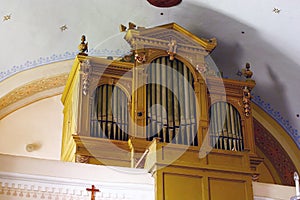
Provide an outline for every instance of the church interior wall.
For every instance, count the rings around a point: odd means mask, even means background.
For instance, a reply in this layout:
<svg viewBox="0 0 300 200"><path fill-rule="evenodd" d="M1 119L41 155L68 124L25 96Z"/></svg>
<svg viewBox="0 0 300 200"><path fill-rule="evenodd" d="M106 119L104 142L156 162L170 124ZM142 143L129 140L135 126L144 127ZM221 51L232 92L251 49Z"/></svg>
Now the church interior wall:
<svg viewBox="0 0 300 200"><path fill-rule="evenodd" d="M124 199L141 200L139 199L150 200L154 199L154 180L152 176L143 169L134 169L118 167L98 166L89 164L65 162L50 160L0 154L0 163L5 163L0 166L0 200L16 200L56 199L60 200L65 199L75 199L86 200L90 199L86 189L93 184L101 191L96 194L97 199L117 200ZM254 200L285 200L294 195L295 187L253 182Z"/></svg>
<svg viewBox="0 0 300 200"><path fill-rule="evenodd" d="M63 107L60 101L61 94L49 98L38 101L20 109L8 115L4 118L0 120L0 128L1 132L0 137L0 153L32 157L49 159L60 160L61 138L61 130L63 118L63 112L62 114ZM26 146L29 144L33 144L34 146L31 152L26 151Z"/></svg>

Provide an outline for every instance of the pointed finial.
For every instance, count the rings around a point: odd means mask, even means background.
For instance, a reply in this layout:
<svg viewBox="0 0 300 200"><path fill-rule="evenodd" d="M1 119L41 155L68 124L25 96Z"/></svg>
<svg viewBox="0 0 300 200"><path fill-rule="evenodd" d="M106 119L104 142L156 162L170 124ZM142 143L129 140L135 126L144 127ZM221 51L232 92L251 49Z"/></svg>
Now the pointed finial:
<svg viewBox="0 0 300 200"><path fill-rule="evenodd" d="M127 28L125 25L121 24L119 28L120 28L120 32L125 32Z"/></svg>
<svg viewBox="0 0 300 200"><path fill-rule="evenodd" d="M136 25L134 23L130 22L129 22L128 26L130 27L127 29L135 29L136 27Z"/></svg>

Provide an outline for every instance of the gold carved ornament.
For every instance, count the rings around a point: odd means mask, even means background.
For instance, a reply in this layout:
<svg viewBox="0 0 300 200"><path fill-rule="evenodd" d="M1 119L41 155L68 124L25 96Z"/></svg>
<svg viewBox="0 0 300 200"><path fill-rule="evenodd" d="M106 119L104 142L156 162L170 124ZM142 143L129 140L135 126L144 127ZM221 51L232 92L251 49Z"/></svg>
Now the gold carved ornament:
<svg viewBox="0 0 300 200"><path fill-rule="evenodd" d="M251 103L251 89L249 87L245 86L244 86L242 90L243 90L243 97L242 102L243 100L244 113L246 117L249 117L251 112L250 101Z"/></svg>

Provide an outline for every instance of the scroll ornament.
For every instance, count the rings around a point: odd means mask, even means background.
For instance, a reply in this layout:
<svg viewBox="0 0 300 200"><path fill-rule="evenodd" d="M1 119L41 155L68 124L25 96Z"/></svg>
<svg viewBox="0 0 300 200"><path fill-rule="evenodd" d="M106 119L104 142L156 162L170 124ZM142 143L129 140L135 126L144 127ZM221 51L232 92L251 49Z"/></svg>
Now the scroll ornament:
<svg viewBox="0 0 300 200"><path fill-rule="evenodd" d="M197 64L196 66L196 70L201 74L205 74L207 71L207 64L206 63L204 64Z"/></svg>
<svg viewBox="0 0 300 200"><path fill-rule="evenodd" d="M141 64L142 63L146 62L146 53L145 52L140 50L136 50L135 55L135 60L139 63Z"/></svg>
<svg viewBox="0 0 300 200"><path fill-rule="evenodd" d="M90 83L90 61L88 60L86 60L81 63L82 79L82 91L84 95L87 95L88 90Z"/></svg>
<svg viewBox="0 0 300 200"><path fill-rule="evenodd" d="M76 162L79 163L88 163L89 161L89 156L80 155L76 155Z"/></svg>
<svg viewBox="0 0 300 200"><path fill-rule="evenodd" d="M243 101L244 113L246 117L249 117L251 112L250 101L251 103L251 89L249 87L245 86L244 86L242 90L243 90Z"/></svg>

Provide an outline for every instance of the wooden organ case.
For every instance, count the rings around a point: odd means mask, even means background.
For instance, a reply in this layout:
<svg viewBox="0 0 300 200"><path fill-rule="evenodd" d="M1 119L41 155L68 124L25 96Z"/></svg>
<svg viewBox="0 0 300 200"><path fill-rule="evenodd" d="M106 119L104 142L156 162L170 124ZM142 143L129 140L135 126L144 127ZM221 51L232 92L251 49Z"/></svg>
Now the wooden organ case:
<svg viewBox="0 0 300 200"><path fill-rule="evenodd" d="M223 79L217 69L208 64L207 58L209 54L217 45L216 39L208 39L199 38L175 23L152 28L132 27L126 31L125 39L130 45L132 49L131 54L119 59L112 60L84 55L77 55L62 97L64 108L64 115L63 138L61 160L94 164L144 168L150 172L155 179L156 200L208 199L213 200L241 199L246 200L253 199L252 179L258 176L255 168L261 161L256 155L253 134L253 121L251 112L250 93L255 84L250 75L246 81ZM246 74L252 73L247 67Z"/></svg>

